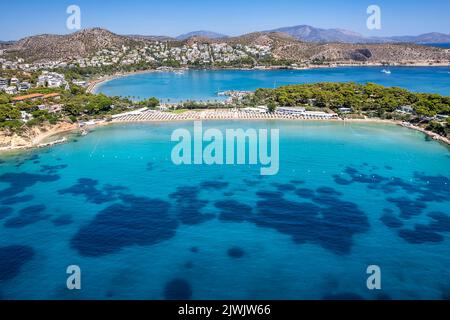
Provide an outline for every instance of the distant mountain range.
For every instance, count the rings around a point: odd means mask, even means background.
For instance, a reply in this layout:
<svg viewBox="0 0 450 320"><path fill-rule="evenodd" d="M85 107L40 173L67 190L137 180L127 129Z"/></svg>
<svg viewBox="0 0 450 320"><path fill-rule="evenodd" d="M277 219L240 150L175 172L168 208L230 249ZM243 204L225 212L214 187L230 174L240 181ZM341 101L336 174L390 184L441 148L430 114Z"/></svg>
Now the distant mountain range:
<svg viewBox="0 0 450 320"><path fill-rule="evenodd" d="M138 40L142 40L157 41L170 41L174 40L174 38L166 36L147 35L139 35L133 34L131 35L125 35L125 37L127 37Z"/></svg>
<svg viewBox="0 0 450 320"><path fill-rule="evenodd" d="M438 32L424 34L416 36L405 36L383 37L366 37L363 35L352 31L341 29L321 29L306 25L298 25L300 26L287 27L270 30L266 32L280 32L288 34L299 40L307 42L330 42L353 43L412 43L421 44L444 43L450 43L450 34L436 33Z"/></svg>
<svg viewBox="0 0 450 320"><path fill-rule="evenodd" d="M326 43L327 42L349 43L353 44L358 43L404 43L427 44L450 43L450 34L445 34L436 32L423 34L416 36L403 36L381 37L368 37L353 31L342 29L322 29L307 25L297 25L299 26L286 27L263 31L266 32L278 32L287 34L298 40L306 42ZM194 37L200 37L212 39L222 39L227 38L230 36L210 31L195 31L178 36L176 39L182 41Z"/></svg>
<svg viewBox="0 0 450 320"><path fill-rule="evenodd" d="M450 34L434 32L424 34L416 36L403 36L381 37L367 37L359 33L348 30L336 28L334 29L324 29L306 25L300 25L296 26L286 27L263 31L261 33L269 33L274 32L287 34L298 40L305 42L320 43L337 43L360 44L383 43L403 43L426 44L435 44L450 43ZM138 40L163 41L169 41L174 40L183 41L192 38L205 38L214 40L231 38L230 36L212 31L201 30L187 33L175 37L152 35L124 35L127 37ZM15 43L15 41L0 41L0 45L7 45Z"/></svg>
<svg viewBox="0 0 450 320"><path fill-rule="evenodd" d="M450 34L445 34L436 32L423 34L416 36L403 36L381 37L368 37L353 31L338 28L332 29L322 29L307 25L297 25L299 26L286 27L263 31L264 32L274 32L287 34L298 40L306 42L323 43L329 43L333 42L354 44L361 43L404 43L429 44L450 43ZM163 40L174 39L182 41L195 37L214 39L225 39L230 37L228 35L205 30L186 33L178 36L174 38L161 36L139 36L152 40Z"/></svg>
<svg viewBox="0 0 450 320"><path fill-rule="evenodd" d="M307 42L330 42L353 43L359 43L364 42L365 39L363 35L350 31L342 29L321 29L306 25L299 25L301 26L285 27L266 31L269 32L278 32L285 33L299 40Z"/></svg>
<svg viewBox="0 0 450 320"><path fill-rule="evenodd" d="M221 39L228 38L228 36L226 35L210 31L205 31L201 30L203 31L197 31L191 32L177 36L176 39L181 41L186 40L193 37L200 37L212 39Z"/></svg>

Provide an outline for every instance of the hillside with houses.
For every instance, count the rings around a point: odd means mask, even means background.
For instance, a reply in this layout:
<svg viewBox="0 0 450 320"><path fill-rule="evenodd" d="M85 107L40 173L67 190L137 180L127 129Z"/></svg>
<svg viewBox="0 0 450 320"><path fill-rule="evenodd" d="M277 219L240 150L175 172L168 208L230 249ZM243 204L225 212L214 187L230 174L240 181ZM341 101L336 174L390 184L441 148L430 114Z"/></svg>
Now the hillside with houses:
<svg viewBox="0 0 450 320"><path fill-rule="evenodd" d="M131 66L148 68L164 66L181 67L290 67L297 68L324 65L355 64L360 65L382 64L401 65L426 64L450 64L450 50L441 48L428 47L411 44L366 44L320 43L303 42L287 34L275 32L255 33L236 37L213 39L199 36L195 36L184 40L143 38L117 35L106 30L96 28L83 30L69 35L43 35L26 38L12 44L4 45L0 51L0 68L5 69L32 71L53 68L68 68L105 67L111 69L119 69Z"/></svg>

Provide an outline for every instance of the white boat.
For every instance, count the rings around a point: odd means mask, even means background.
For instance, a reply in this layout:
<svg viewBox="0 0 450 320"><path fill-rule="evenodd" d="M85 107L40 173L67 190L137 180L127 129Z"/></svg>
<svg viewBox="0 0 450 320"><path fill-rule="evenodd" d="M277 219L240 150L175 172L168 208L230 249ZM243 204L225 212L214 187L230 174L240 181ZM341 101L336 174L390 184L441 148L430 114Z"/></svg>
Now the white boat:
<svg viewBox="0 0 450 320"><path fill-rule="evenodd" d="M391 71L389 70L384 69L380 72L387 74L391 74Z"/></svg>

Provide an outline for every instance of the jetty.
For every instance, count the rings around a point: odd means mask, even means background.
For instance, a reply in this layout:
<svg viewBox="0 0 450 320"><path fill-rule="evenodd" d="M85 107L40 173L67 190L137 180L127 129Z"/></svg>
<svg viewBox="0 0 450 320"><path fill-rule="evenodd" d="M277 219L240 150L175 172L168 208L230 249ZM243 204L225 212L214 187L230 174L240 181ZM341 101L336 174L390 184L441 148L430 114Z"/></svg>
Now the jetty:
<svg viewBox="0 0 450 320"><path fill-rule="evenodd" d="M50 147L55 145L60 144L67 142L67 138L65 137L62 138L51 142L38 144L36 147L39 148L43 148Z"/></svg>

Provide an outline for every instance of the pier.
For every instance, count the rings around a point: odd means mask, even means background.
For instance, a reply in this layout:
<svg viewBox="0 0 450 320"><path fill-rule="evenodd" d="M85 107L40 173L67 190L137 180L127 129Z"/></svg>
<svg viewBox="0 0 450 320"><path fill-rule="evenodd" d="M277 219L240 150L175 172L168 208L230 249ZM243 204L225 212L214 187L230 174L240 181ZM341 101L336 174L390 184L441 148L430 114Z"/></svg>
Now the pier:
<svg viewBox="0 0 450 320"><path fill-rule="evenodd" d="M67 142L67 138L65 137L62 138L51 142L38 144L36 147L39 148L43 148L50 147L55 145L60 144Z"/></svg>

